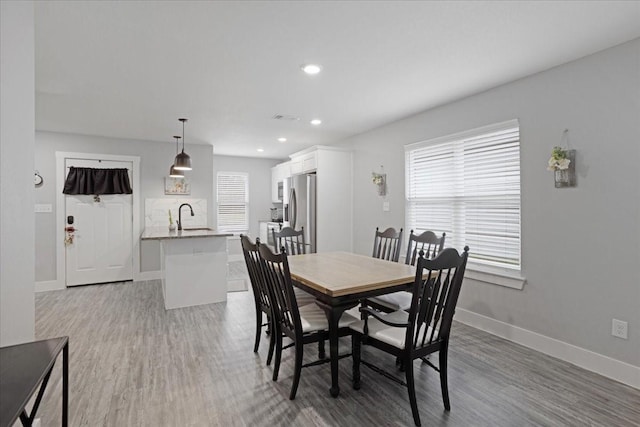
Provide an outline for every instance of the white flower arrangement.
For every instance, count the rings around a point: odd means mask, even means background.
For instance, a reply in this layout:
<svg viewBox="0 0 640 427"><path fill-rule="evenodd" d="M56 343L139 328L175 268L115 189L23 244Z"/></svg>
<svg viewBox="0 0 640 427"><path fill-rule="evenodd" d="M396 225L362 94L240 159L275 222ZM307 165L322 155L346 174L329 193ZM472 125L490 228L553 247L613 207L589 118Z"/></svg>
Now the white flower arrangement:
<svg viewBox="0 0 640 427"><path fill-rule="evenodd" d="M560 147L555 146L552 151L551 157L548 162L547 170L551 171L564 170L568 169L571 161L568 157L568 151Z"/></svg>
<svg viewBox="0 0 640 427"><path fill-rule="evenodd" d="M372 182L376 185L383 185L384 183L384 174L380 174L373 172L372 173Z"/></svg>

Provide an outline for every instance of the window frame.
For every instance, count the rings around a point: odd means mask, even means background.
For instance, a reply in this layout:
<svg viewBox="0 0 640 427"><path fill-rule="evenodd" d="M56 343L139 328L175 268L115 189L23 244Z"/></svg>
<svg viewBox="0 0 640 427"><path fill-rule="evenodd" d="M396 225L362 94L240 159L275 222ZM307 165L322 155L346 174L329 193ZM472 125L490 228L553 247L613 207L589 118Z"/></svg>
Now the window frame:
<svg viewBox="0 0 640 427"><path fill-rule="evenodd" d="M520 124L517 119L513 119L452 134L413 143L405 145L405 216L406 230L415 227L412 218L412 209L416 209L415 198L411 197L413 189L411 155L417 150L440 145L444 148L453 151L451 162L458 166L464 164L464 160L457 157L463 153L464 141L480 137L484 135L516 128L518 129L518 162L519 166L518 173L519 177L518 196L518 267L496 266L489 263L476 262L470 257L466 272L466 277L485 282L517 289L522 289L526 280L522 275L523 269L522 246L522 181L521 160L521 133ZM454 206L463 202L464 198L469 196L454 196L445 197L455 217L459 217L460 211ZM455 180L457 184L464 183L464 177L458 168L453 173L460 175ZM449 246L451 240L447 239L445 246ZM430 230L437 233L443 230ZM454 229L459 229L460 223ZM473 247L469 250L473 254ZM464 237L460 240L464 241Z"/></svg>

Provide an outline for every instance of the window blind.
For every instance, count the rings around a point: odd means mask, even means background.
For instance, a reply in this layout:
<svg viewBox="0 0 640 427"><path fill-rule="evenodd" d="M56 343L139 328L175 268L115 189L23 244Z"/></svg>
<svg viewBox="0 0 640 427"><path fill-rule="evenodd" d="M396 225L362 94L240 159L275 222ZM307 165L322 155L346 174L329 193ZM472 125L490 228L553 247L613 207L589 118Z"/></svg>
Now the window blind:
<svg viewBox="0 0 640 427"><path fill-rule="evenodd" d="M519 124L515 120L459 134L409 145L405 147L407 228L419 233L428 230L438 233L446 232L446 245L460 249L466 245L470 247L469 262L501 269L520 270L520 153Z"/></svg>
<svg viewBox="0 0 640 427"><path fill-rule="evenodd" d="M246 232L248 229L248 205L249 201L248 188L248 174L235 172L218 172L217 177L217 229L221 231L234 232Z"/></svg>

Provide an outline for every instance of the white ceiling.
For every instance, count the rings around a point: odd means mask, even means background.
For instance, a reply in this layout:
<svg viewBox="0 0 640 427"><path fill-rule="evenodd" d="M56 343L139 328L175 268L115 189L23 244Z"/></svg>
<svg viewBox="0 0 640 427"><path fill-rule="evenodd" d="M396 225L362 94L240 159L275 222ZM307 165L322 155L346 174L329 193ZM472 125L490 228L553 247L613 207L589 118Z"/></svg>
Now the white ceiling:
<svg viewBox="0 0 640 427"><path fill-rule="evenodd" d="M280 158L311 145L332 143L441 104L553 67L640 36L640 1L397 2L370 1L258 1L254 2L154 1L118 2L76 1L36 2L36 129L170 143L173 135L182 133L178 117L189 117L185 133L187 145L194 143L213 145L215 154ZM311 78L300 71L301 63L321 63L324 72ZM299 116L300 121L277 121L272 118L276 114ZM322 126L310 126L310 118L322 118ZM285 144L275 140L282 136L289 139Z"/></svg>

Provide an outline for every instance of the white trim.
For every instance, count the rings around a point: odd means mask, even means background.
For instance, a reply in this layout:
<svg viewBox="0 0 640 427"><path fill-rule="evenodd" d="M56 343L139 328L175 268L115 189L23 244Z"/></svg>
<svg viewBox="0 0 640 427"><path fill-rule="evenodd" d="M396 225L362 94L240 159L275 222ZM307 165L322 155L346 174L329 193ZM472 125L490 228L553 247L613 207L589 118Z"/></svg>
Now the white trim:
<svg viewBox="0 0 640 427"><path fill-rule="evenodd" d="M61 152L56 151L56 158L56 272L57 281L64 287L66 282L64 235L63 229L65 222L64 213L65 200L63 192L65 177L65 160L69 158L76 159L122 161L132 163L132 212L133 216L132 231L132 251L133 273L133 281L140 281L140 237L141 233L140 218L140 156L132 156L116 155L93 153Z"/></svg>
<svg viewBox="0 0 640 427"><path fill-rule="evenodd" d="M640 367L629 364L556 339L552 338L485 316L460 308L456 308L455 320L465 324L543 353L612 379L640 390Z"/></svg>
<svg viewBox="0 0 640 427"><path fill-rule="evenodd" d="M44 292L56 290L61 290L65 289L64 283L57 280L51 280L47 281L41 281L35 282L35 291L36 293L40 292Z"/></svg>
<svg viewBox="0 0 640 427"><path fill-rule="evenodd" d="M154 271L150 271L140 272L138 276L138 279L133 281L144 281L155 280L159 280L162 278L162 274L161 270L158 270Z"/></svg>
<svg viewBox="0 0 640 427"><path fill-rule="evenodd" d="M511 272L503 271L491 271L478 266L468 264L465 273L465 278L510 288L520 290L522 290L527 279L523 277L516 271Z"/></svg>
<svg viewBox="0 0 640 427"><path fill-rule="evenodd" d="M289 155L290 159L314 152L318 150L336 151L345 152L351 151L351 149L349 148L334 146L315 145L302 150Z"/></svg>

